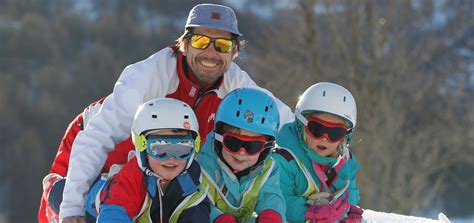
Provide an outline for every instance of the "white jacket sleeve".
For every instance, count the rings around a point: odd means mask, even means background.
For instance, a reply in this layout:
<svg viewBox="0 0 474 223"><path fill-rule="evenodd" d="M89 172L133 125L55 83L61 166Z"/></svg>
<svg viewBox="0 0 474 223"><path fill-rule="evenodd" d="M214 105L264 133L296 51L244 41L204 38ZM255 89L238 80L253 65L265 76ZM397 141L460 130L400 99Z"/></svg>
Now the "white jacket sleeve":
<svg viewBox="0 0 474 223"><path fill-rule="evenodd" d="M236 64L232 62L229 68L224 77L223 89L218 92L220 98L222 98L229 92L237 88L241 88L245 87L262 89L274 97L278 107L280 116L280 129L285 123L293 122L295 117L294 114L288 106L266 89L259 87L251 78L248 73L244 71Z"/></svg>
<svg viewBox="0 0 474 223"><path fill-rule="evenodd" d="M107 153L115 148L117 143L126 139L130 134L133 118L138 107L143 103L153 98L164 97L176 81L176 60L172 55L172 50L167 48L138 63L127 66L120 76L114 87L113 93L106 98L97 114L91 118L86 128L78 134L73 144L71 154L65 187L63 194L63 201L60 207L60 219L71 216L84 216L84 209L85 199L91 185L100 172L107 158Z"/></svg>

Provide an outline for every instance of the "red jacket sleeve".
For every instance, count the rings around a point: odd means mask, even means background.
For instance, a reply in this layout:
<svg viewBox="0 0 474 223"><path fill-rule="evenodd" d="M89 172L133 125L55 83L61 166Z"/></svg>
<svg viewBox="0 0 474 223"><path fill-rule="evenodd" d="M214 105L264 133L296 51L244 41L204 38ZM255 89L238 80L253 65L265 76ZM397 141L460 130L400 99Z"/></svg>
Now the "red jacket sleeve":
<svg viewBox="0 0 474 223"><path fill-rule="evenodd" d="M139 214L145 199L147 192L145 185L144 179L141 171L138 166L136 158L134 158L128 162L112 180L108 188L101 195L102 204L111 205L111 204L116 205L122 206L126 211L129 217L132 219Z"/></svg>
<svg viewBox="0 0 474 223"><path fill-rule="evenodd" d="M83 126L83 113L80 113L69 125L61 141L59 148L52 166L49 173L56 173L64 177L66 176L68 168L71 151L72 145L78 133L82 130Z"/></svg>
<svg viewBox="0 0 474 223"><path fill-rule="evenodd" d="M67 173L70 157L71 152L74 141L79 132L83 130L85 125L84 121L85 112L90 116L94 115L97 111L103 102L105 97L91 104L70 123L60 143L59 149L57 153L54 161L49 173L55 173L65 177ZM108 158L101 172L108 172L111 165L116 164L126 164L128 156L128 152L134 149L133 143L131 141L131 137L127 138L129 139L123 141L116 145L115 149L108 154Z"/></svg>

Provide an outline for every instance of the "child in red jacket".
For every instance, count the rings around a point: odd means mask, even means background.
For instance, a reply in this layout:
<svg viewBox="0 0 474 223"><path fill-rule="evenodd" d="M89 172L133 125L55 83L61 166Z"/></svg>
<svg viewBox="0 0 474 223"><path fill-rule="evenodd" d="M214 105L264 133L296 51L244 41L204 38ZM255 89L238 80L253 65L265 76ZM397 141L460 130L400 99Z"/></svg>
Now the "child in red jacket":
<svg viewBox="0 0 474 223"><path fill-rule="evenodd" d="M194 156L200 145L199 130L197 119L192 109L185 103L175 99L163 98L152 100L143 104L138 110L135 116L132 127L132 140L135 146L135 157L122 167L119 173L114 176L108 176L109 180L105 184L100 181L94 184L89 194L86 210L89 215L94 218L98 209L97 222L209 222L210 203L206 195L206 189L200 185L201 168L194 160Z"/></svg>

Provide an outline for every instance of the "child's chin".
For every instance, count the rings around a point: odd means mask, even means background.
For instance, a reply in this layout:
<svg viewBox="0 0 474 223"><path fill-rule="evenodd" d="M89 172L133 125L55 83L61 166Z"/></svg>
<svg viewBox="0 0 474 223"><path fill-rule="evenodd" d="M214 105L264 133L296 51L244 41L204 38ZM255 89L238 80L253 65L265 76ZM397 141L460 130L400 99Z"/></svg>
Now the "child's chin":
<svg viewBox="0 0 474 223"><path fill-rule="evenodd" d="M240 165L234 165L236 164L232 165L231 166L233 170L234 171L239 172L243 170L244 168Z"/></svg>
<svg viewBox="0 0 474 223"><path fill-rule="evenodd" d="M328 155L327 152L323 151L316 151L317 154L322 157L325 157L330 155L330 152Z"/></svg>

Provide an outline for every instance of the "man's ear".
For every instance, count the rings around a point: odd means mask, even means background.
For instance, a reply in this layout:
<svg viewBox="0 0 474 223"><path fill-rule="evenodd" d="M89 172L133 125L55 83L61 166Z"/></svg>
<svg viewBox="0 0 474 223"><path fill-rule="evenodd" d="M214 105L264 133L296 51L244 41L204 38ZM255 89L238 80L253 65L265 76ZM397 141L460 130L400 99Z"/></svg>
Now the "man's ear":
<svg viewBox="0 0 474 223"><path fill-rule="evenodd" d="M235 46L234 46L232 51L231 53L232 59L235 59L237 56L239 51L239 47L241 46L237 45Z"/></svg>
<svg viewBox="0 0 474 223"><path fill-rule="evenodd" d="M183 50L182 54L185 56L187 56L188 47L189 47L188 43L189 43L187 38L184 38L183 41L183 47L182 52Z"/></svg>

